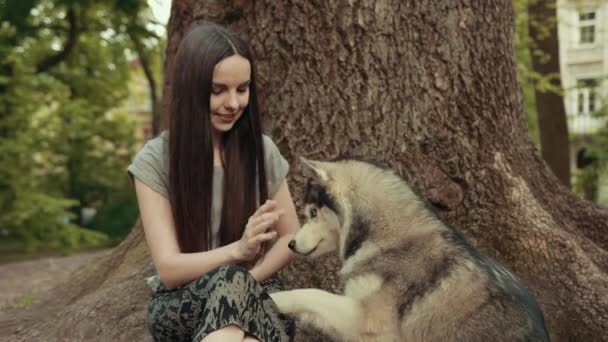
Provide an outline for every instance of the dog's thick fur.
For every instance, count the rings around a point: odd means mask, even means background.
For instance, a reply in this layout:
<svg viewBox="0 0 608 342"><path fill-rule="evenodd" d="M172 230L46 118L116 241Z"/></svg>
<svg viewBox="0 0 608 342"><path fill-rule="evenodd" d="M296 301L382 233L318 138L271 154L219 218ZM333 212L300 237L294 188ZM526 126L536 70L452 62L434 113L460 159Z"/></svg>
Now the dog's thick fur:
<svg viewBox="0 0 608 342"><path fill-rule="evenodd" d="M543 315L530 291L510 272L490 259L482 255L455 230L436 217L403 179L390 170L359 161L351 160L325 162L302 160L304 167L310 177L306 197L306 211L307 221L291 242L289 247L297 254L314 257L336 250L342 262L340 273L345 283L344 296L316 289L298 289L270 294L281 311L316 327L340 340L357 341L548 341Z"/></svg>

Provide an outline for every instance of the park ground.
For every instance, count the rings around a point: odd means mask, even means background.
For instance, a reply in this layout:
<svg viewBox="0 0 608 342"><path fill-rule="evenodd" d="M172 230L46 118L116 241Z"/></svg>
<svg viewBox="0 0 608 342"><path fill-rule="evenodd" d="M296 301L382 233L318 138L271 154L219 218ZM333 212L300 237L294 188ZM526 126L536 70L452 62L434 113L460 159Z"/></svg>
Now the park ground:
<svg viewBox="0 0 608 342"><path fill-rule="evenodd" d="M0 311L8 309L23 307L34 304L49 290L65 281L72 272L80 267L83 267L97 257L111 250L108 249L81 253L68 256L47 256L32 258L25 260L0 263Z"/></svg>

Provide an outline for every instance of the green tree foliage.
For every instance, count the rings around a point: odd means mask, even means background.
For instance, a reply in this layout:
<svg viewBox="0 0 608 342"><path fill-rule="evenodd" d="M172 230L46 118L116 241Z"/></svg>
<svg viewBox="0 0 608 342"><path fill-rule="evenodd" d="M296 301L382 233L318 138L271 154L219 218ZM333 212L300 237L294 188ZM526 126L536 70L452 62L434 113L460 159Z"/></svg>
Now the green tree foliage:
<svg viewBox="0 0 608 342"><path fill-rule="evenodd" d="M533 69L531 56L534 54L542 60L547 60L552 57L544 53L535 46L535 41L530 37L529 28L532 25L541 35L539 39L549 35L549 25L553 25L557 19L540 22L530 15L529 8L533 5L547 1L543 0L514 0L515 20L515 36L516 56L523 93L524 109L527 115L527 119L530 136L537 146L539 141L538 134L538 125L535 95L534 96L535 89L545 92L552 92L563 95L563 89L557 88L552 81L553 80L562 76L558 73L547 75L541 75Z"/></svg>
<svg viewBox="0 0 608 342"><path fill-rule="evenodd" d="M87 206L99 207L116 202L134 204L124 170L134 153L133 122L127 114L114 108L126 98L129 73L129 62L134 56L131 37L135 35L149 47L159 42L147 26L151 14L144 0L84 1L68 0L0 1L0 235L25 242L29 249L44 247L59 248L73 248L107 242L107 234L79 228L81 208Z"/></svg>
<svg viewBox="0 0 608 342"><path fill-rule="evenodd" d="M537 54L542 59L552 58L535 48L534 41L529 34L530 25L534 26L539 32L549 34L547 24L536 22L529 14L529 7L544 0L514 0L514 6L516 17L515 37L516 51L516 58L523 90L524 111L526 112L530 138L539 147L539 139L535 92L535 88L544 91L548 91L562 94L564 90L554 88L552 80L556 77L562 77L558 74L550 75L543 77L533 70L531 58L532 53ZM608 121L598 132L594 133L589 146L586 150L587 158L593 161L591 165L582 170L573 170L573 189L577 194L592 199L596 192L600 175L608 170ZM604 105L594 116L608 118L608 107ZM594 3L598 7L607 2L602 0ZM581 0L575 3L582 9L584 4ZM606 82L605 75L600 82ZM606 99L602 99L601 103L606 104Z"/></svg>
<svg viewBox="0 0 608 342"><path fill-rule="evenodd" d="M535 144L539 147L538 115L536 107L535 89L541 92L552 92L558 94L563 95L563 89L556 87L554 79L562 76L558 73L543 75L535 71L532 65L532 54L545 61L553 57L548 55L535 46L535 42L530 35L529 30L530 26L534 27L540 34L538 38L543 38L549 35L550 25L554 25L557 20L557 18L540 22L534 17L530 15L530 7L539 3L548 2L544 0L514 0L515 20L515 34L516 56L521 84L523 89L523 96L524 110L526 114L530 137ZM552 4L546 6L554 6L555 2Z"/></svg>
<svg viewBox="0 0 608 342"><path fill-rule="evenodd" d="M521 85L523 92L523 104L526 115L528 129L530 137L537 147L539 146L538 124L534 89L535 85L535 80L539 75L534 73L530 53L530 47L533 43L529 33L529 26L528 3L535 0L514 0L515 18L515 37L516 57Z"/></svg>

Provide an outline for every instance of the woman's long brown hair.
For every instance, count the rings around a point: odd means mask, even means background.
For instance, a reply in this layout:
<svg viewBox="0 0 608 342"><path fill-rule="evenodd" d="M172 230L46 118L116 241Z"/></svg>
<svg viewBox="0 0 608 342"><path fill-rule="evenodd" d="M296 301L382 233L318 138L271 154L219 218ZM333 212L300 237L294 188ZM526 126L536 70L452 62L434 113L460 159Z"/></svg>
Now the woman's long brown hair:
<svg viewBox="0 0 608 342"><path fill-rule="evenodd" d="M225 245L240 239L248 219L254 212L259 204L264 202L268 197L263 141L260 119L258 113L253 62L247 44L235 34L214 24L203 24L193 28L182 40L175 57L169 103L169 197L181 252L186 253L205 251L211 249L211 225L214 163L210 111L211 84L215 65L224 58L237 54L249 60L252 68L249 103L231 130L223 135L222 141L224 175L222 212L220 227L220 245Z"/></svg>

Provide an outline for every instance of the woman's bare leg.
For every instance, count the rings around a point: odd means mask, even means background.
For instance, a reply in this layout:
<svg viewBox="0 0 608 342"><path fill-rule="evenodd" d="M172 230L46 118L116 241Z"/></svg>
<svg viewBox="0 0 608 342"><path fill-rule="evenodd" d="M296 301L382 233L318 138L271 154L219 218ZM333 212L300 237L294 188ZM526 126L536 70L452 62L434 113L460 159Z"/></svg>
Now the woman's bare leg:
<svg viewBox="0 0 608 342"><path fill-rule="evenodd" d="M260 340L259 340L255 337L251 335L246 335L242 341L243 342L260 342Z"/></svg>
<svg viewBox="0 0 608 342"><path fill-rule="evenodd" d="M220 342L225 341L230 342L234 341L237 342L241 342L245 336L245 332L238 327L239 326L233 325L229 325L225 327L211 333L201 340L201 342Z"/></svg>

